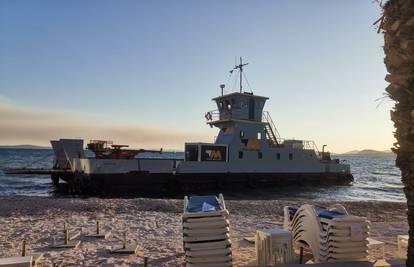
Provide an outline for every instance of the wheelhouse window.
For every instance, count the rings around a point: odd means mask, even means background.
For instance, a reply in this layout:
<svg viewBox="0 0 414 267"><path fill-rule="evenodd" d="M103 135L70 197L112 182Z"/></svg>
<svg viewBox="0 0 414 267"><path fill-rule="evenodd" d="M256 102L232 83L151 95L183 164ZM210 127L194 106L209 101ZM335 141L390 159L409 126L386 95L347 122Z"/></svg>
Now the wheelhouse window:
<svg viewBox="0 0 414 267"><path fill-rule="evenodd" d="M198 145L186 145L185 148L185 160L188 161L198 161Z"/></svg>
<svg viewBox="0 0 414 267"><path fill-rule="evenodd" d="M276 159L279 160L280 160L281 156L280 153L276 153Z"/></svg>
<svg viewBox="0 0 414 267"><path fill-rule="evenodd" d="M244 131L240 131L240 136L242 139L245 135Z"/></svg>
<svg viewBox="0 0 414 267"><path fill-rule="evenodd" d="M258 152L258 159L262 159L263 157L262 152Z"/></svg>
<svg viewBox="0 0 414 267"><path fill-rule="evenodd" d="M239 151L238 157L240 158L238 159L242 159L243 157L243 151Z"/></svg>
<svg viewBox="0 0 414 267"><path fill-rule="evenodd" d="M289 153L289 160L293 160L293 154L291 153Z"/></svg>
<svg viewBox="0 0 414 267"><path fill-rule="evenodd" d="M201 145L201 161L226 161L227 157L227 151L225 146L209 145Z"/></svg>
<svg viewBox="0 0 414 267"><path fill-rule="evenodd" d="M261 140L261 132L258 132L257 135L257 139L260 140Z"/></svg>

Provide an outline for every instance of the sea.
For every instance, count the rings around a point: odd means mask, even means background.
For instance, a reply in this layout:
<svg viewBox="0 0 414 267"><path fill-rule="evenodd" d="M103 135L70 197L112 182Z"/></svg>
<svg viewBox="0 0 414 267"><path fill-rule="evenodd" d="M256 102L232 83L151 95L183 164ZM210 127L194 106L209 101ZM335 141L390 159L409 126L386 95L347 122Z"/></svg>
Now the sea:
<svg viewBox="0 0 414 267"><path fill-rule="evenodd" d="M278 187L246 192L235 192L229 197L259 199L307 199L327 201L335 200L342 201L360 201L373 200L395 202L406 202L399 169L395 167L395 155L391 154L386 155L374 155L370 156L362 155L339 155L334 157L351 164L351 171L354 177L354 183L350 186L315 186L303 187L293 186L280 188ZM50 176L28 175L6 175L2 170L6 168L51 168L53 163L53 151L50 149L20 149L0 148L0 196L57 196L51 181ZM159 157L174 158L183 158L183 152L165 152ZM148 157L144 153L141 157Z"/></svg>

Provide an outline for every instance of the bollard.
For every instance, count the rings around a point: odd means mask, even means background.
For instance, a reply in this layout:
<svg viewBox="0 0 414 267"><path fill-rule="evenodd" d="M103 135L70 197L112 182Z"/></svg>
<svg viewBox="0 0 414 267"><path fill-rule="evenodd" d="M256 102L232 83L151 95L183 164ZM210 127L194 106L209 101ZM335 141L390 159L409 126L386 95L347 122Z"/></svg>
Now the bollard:
<svg viewBox="0 0 414 267"><path fill-rule="evenodd" d="M99 235L100 233L100 227L98 219L96 222L96 234Z"/></svg>
<svg viewBox="0 0 414 267"><path fill-rule="evenodd" d="M24 239L22 242L22 254L21 252L22 257L25 257L26 255L26 242Z"/></svg>
<svg viewBox="0 0 414 267"><path fill-rule="evenodd" d="M148 265L148 257L144 257L144 267L147 267Z"/></svg>

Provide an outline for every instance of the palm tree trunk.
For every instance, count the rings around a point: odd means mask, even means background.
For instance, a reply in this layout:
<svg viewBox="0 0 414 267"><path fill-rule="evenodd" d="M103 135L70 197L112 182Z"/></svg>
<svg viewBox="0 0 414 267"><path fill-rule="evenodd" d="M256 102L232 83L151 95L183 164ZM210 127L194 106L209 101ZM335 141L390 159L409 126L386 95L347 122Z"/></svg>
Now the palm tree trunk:
<svg viewBox="0 0 414 267"><path fill-rule="evenodd" d="M395 105L391 113L391 118L396 129L394 134L396 141L393 149L397 156L396 164L401 170L405 193L408 207L409 241L407 255L407 266L414 266L414 0L389 0L384 6L384 12L380 27L383 31L384 35L384 41L385 63L388 73L384 79L391 84L385 89L390 98L395 101Z"/></svg>

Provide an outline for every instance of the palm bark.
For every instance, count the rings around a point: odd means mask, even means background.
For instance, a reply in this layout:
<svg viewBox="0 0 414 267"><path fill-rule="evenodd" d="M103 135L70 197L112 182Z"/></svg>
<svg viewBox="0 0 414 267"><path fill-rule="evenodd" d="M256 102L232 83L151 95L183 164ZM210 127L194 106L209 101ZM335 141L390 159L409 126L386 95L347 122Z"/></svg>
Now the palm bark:
<svg viewBox="0 0 414 267"><path fill-rule="evenodd" d="M384 47L385 57L384 62L388 72L384 80L390 83L386 90L390 98L395 101L395 105L391 113L391 118L394 123L396 142L393 149L397 156L396 161L396 165L401 169L402 179L408 207L409 241L407 255L407 266L414 266L414 0L390 0L384 6L383 18L380 27L384 34Z"/></svg>

